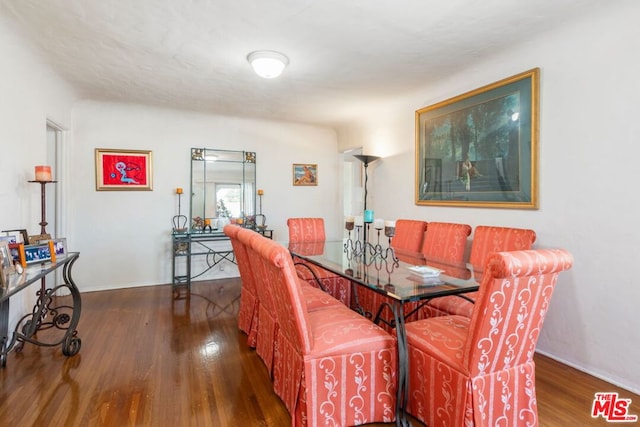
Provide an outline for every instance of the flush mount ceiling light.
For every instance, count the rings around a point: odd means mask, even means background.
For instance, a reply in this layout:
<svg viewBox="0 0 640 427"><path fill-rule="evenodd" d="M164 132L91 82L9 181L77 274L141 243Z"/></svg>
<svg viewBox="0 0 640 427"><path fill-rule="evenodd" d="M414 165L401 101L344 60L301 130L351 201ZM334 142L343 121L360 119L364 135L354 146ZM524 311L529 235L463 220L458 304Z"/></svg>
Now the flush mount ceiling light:
<svg viewBox="0 0 640 427"><path fill-rule="evenodd" d="M256 74L264 78L274 78L280 75L289 62L288 58L284 54L273 51L254 51L247 56L247 60L252 66Z"/></svg>

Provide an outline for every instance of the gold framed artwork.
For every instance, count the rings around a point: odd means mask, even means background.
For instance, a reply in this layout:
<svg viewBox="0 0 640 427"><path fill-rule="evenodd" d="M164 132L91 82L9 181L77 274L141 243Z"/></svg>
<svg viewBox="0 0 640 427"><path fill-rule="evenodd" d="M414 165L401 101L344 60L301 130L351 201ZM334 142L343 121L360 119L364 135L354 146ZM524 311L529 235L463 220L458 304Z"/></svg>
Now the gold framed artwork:
<svg viewBox="0 0 640 427"><path fill-rule="evenodd" d="M317 164L293 164L293 186L318 186L318 169Z"/></svg>
<svg viewBox="0 0 640 427"><path fill-rule="evenodd" d="M96 174L96 191L107 191L114 190L119 191L142 190L152 191L152 179L153 175L152 158L152 152L147 150L128 150L106 149L99 148L95 150Z"/></svg>
<svg viewBox="0 0 640 427"><path fill-rule="evenodd" d="M415 199L417 205L534 209L538 208L539 69L535 68L416 111L415 116L416 147L415 170Z"/></svg>

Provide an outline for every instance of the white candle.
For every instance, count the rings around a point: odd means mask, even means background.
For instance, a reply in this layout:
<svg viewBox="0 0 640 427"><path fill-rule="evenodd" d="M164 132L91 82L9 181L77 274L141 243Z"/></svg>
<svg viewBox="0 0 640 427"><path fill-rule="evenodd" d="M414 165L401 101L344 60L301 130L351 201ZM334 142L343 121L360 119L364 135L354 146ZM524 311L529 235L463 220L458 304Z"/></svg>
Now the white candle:
<svg viewBox="0 0 640 427"><path fill-rule="evenodd" d="M388 220L384 221L384 226L387 227L394 227L396 226L396 222L392 220Z"/></svg>
<svg viewBox="0 0 640 427"><path fill-rule="evenodd" d="M355 226L363 226L364 222L363 216L356 216L354 220L355 224Z"/></svg>
<svg viewBox="0 0 640 427"><path fill-rule="evenodd" d="M379 230L383 229L385 225L385 221L382 219L375 219L374 222L374 228Z"/></svg>

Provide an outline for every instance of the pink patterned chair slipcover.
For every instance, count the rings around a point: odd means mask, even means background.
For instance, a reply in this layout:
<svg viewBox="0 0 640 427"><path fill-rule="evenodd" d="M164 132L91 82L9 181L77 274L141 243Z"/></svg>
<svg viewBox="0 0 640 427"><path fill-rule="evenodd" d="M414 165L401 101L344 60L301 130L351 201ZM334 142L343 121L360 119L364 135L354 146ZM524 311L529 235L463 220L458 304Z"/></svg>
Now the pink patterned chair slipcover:
<svg viewBox="0 0 640 427"><path fill-rule="evenodd" d="M477 226L474 232L470 254L469 261L475 268L480 269L484 266L489 255L494 252L525 250L531 249L536 238L535 231L528 229L506 227L484 226ZM473 310L473 303L463 298L454 296L435 299L429 302L422 313L427 316L432 316L452 314L457 314L470 317ZM464 295L474 301L477 296L477 292L472 292Z"/></svg>
<svg viewBox="0 0 640 427"><path fill-rule="evenodd" d="M293 263L297 264L296 269L300 277L307 281L310 285L318 287L316 279L320 281L321 286L331 295L344 304L349 307L351 303L351 282L343 277L297 258L295 258ZM288 218L287 223L289 234L289 245L296 244L305 243L306 255L322 254L323 248L323 244L326 239L324 222L323 218ZM314 243L318 246L308 244Z"/></svg>
<svg viewBox="0 0 640 427"><path fill-rule="evenodd" d="M406 324L409 356L410 389L408 399L408 411L430 427L451 426L538 426L533 354L559 273L572 267L573 257L563 249L535 250L494 253L490 256L471 318L457 315L435 317Z"/></svg>
<svg viewBox="0 0 640 427"><path fill-rule="evenodd" d="M420 220L404 219L398 219L396 222L395 235L391 240L391 245L395 251L402 252L416 253L421 251L424 235L427 229L428 223Z"/></svg>
<svg viewBox="0 0 640 427"><path fill-rule="evenodd" d="M425 258L434 258L454 263L461 263L464 259L466 249L467 239L472 230L470 225L465 224L438 222L430 222L425 233L421 250Z"/></svg>
<svg viewBox="0 0 640 427"><path fill-rule="evenodd" d="M248 343L249 347L255 348L256 346L258 323L258 313L259 309L257 292L255 280L250 264L245 246L238 241L238 232L242 229L238 226L226 225L223 231L230 239L237 263L242 283L241 291L240 304L238 316L238 326L240 330L248 335Z"/></svg>
<svg viewBox="0 0 640 427"><path fill-rule="evenodd" d="M278 325L274 307L276 303L262 263L259 262L259 257L251 246L251 242L259 237L259 233L234 225L226 225L224 231L230 238L235 251L237 246L236 257L240 270L251 273L254 280L257 299L257 314L255 314L251 324L251 331L249 335L248 345L256 348L256 352L264 362L270 376L273 376L273 360L277 337ZM315 311L334 306L342 306L342 304L326 293L303 282L302 291L309 311ZM244 279L241 272L241 277L244 285Z"/></svg>
<svg viewBox="0 0 640 427"><path fill-rule="evenodd" d="M274 390L283 401L292 417L292 426L318 426L322 425L347 426L378 422L390 422L395 419L396 403L396 341L394 337L342 304L316 311L308 310L293 262L286 248L269 239L261 238L252 242L252 248L263 264L262 268L278 303L274 308L279 323L274 365Z"/></svg>

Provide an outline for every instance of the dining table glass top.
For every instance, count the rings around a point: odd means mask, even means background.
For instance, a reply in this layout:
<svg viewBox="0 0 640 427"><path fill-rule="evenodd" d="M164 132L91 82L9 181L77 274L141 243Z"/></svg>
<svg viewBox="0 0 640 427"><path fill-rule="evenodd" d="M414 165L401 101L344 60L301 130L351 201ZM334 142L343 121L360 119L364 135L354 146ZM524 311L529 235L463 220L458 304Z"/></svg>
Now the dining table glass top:
<svg viewBox="0 0 640 427"><path fill-rule="evenodd" d="M419 253L394 251L369 245L364 248L353 247L353 242L348 240L302 243L285 243L292 255L296 256L401 302L415 301L442 296L477 291L482 272L468 263L455 263L435 258L426 258Z"/></svg>

